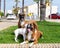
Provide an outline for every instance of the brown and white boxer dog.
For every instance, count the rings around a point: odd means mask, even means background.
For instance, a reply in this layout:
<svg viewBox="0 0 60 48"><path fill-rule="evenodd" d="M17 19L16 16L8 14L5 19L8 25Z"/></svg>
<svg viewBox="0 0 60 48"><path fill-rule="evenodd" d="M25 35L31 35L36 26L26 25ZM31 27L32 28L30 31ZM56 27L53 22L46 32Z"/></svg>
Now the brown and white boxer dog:
<svg viewBox="0 0 60 48"><path fill-rule="evenodd" d="M23 25L25 20L25 14L19 14L19 19L18 24L18 28L22 28Z"/></svg>
<svg viewBox="0 0 60 48"><path fill-rule="evenodd" d="M37 29L35 23L34 25L34 21L33 23L29 22L27 25L27 29L28 27L27 32L28 32L27 35L27 40L26 40L20 44L30 43L28 42L30 41L34 41L30 44L29 48L30 47L33 45L38 43L38 39L42 37L43 33L42 35L42 32Z"/></svg>
<svg viewBox="0 0 60 48"><path fill-rule="evenodd" d="M37 26L33 23L29 23L31 30L28 30L29 34L28 32L27 38L28 36L26 43L30 42L28 41L34 41L30 44L29 48L30 47L33 45L38 43L38 39L42 37L42 35L43 35L41 31L40 31L34 26Z"/></svg>

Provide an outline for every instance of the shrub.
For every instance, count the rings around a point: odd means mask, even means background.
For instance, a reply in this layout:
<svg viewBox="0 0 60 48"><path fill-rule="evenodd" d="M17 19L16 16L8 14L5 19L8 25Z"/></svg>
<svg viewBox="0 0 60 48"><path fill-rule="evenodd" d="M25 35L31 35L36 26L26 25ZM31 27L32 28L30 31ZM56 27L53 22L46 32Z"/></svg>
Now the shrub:
<svg viewBox="0 0 60 48"><path fill-rule="evenodd" d="M4 13L2 12L0 12L0 16L4 16Z"/></svg>

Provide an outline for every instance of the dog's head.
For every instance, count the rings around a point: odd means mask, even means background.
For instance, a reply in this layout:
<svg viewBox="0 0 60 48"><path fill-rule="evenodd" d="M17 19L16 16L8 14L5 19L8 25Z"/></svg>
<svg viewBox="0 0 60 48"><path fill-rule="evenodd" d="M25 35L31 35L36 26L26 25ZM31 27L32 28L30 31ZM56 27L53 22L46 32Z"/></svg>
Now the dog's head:
<svg viewBox="0 0 60 48"><path fill-rule="evenodd" d="M24 21L25 14L19 14L19 17L20 21Z"/></svg>
<svg viewBox="0 0 60 48"><path fill-rule="evenodd" d="M32 24L27 24L27 31L29 32L33 30L33 28Z"/></svg>
<svg viewBox="0 0 60 48"><path fill-rule="evenodd" d="M30 33L31 30L32 32L35 31L36 27L37 28L35 24L36 23L28 23L27 25L27 29Z"/></svg>

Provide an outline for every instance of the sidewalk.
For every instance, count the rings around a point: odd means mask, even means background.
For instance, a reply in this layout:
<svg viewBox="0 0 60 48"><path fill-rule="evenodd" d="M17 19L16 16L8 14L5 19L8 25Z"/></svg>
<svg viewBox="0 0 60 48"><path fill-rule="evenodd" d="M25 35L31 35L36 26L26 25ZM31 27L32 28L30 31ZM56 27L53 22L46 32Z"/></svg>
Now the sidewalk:
<svg viewBox="0 0 60 48"><path fill-rule="evenodd" d="M16 26L18 21L19 20L2 20L4 21L0 22L0 30L2 30L11 26Z"/></svg>
<svg viewBox="0 0 60 48"><path fill-rule="evenodd" d="M18 21L19 20L2 20L2 22L0 22L0 30L2 30L8 27L17 25ZM56 22L60 23L60 19L46 19L46 21L51 22ZM38 19L37 21L39 21Z"/></svg>
<svg viewBox="0 0 60 48"><path fill-rule="evenodd" d="M16 44L0 44L0 48L29 48L29 44L22 44L24 45ZM54 44L48 44L50 43L46 44L47 43L43 44L45 43L41 44L37 44L32 46L31 48L60 48L60 44L56 44L58 43Z"/></svg>
<svg viewBox="0 0 60 48"><path fill-rule="evenodd" d="M60 23L60 19L44 19L47 21L52 22L56 22Z"/></svg>

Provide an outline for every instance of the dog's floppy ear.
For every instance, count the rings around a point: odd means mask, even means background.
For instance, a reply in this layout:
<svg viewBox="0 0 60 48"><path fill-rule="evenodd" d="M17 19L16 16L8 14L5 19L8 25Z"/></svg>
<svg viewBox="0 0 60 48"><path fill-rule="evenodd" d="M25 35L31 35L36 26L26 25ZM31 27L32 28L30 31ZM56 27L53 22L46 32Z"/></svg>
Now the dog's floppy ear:
<svg viewBox="0 0 60 48"><path fill-rule="evenodd" d="M34 28L38 30L38 26L36 22L33 22Z"/></svg>

